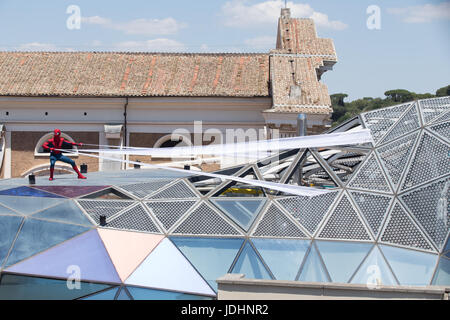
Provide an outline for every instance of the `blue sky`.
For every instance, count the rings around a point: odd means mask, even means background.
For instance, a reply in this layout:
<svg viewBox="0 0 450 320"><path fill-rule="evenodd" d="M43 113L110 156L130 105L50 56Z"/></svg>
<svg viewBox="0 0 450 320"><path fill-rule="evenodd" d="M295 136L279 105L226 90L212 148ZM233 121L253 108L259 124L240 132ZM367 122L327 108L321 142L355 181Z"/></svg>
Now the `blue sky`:
<svg viewBox="0 0 450 320"><path fill-rule="evenodd" d="M147 51L214 52L266 52L275 47L275 38L280 7L285 5L283 0L230 0L226 1L198 0L193 1L169 0L162 1L148 0L109 1L103 0L80 1L50 0L31 1L19 0L0 0L0 50L95 51ZM323 76L322 81L328 85L330 94L341 92L349 93L349 100L367 96L383 98L385 90L403 88L420 93L431 92L449 84L450 66L450 0L433 0L312 0L306 1L287 1L294 17L312 17L316 22L319 37L333 38L339 59L333 70ZM370 30L366 24L371 15L366 12L369 5L376 5L380 10L380 29ZM67 28L67 22L77 22L70 18L74 12L66 13L70 5L78 6L81 14L80 28Z"/></svg>

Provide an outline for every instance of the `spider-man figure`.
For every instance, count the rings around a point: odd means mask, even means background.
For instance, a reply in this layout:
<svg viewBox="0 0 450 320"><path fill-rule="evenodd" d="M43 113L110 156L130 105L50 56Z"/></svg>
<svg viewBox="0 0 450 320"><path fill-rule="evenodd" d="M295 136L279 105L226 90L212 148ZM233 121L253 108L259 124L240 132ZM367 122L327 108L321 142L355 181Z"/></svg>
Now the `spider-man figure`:
<svg viewBox="0 0 450 320"><path fill-rule="evenodd" d="M54 166L56 161L62 161L71 165L74 170L78 175L78 179L87 179L79 171L74 161L71 159L63 155L61 151L56 149L71 149L73 145L82 146L82 143L76 143L68 141L61 137L61 131L58 129L54 129L54 137L46 141L43 145L43 149L50 151L50 175L49 180L51 181L53 180Z"/></svg>

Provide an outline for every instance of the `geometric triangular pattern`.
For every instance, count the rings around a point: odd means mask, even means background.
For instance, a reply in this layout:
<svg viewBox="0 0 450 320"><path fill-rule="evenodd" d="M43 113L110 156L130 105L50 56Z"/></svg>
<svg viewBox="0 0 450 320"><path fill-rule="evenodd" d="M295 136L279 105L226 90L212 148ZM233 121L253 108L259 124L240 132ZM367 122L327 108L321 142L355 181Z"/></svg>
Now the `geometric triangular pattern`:
<svg viewBox="0 0 450 320"><path fill-rule="evenodd" d="M0 216L7 215L9 215L24 216L20 214L19 213L12 210L2 205L0 205Z"/></svg>
<svg viewBox="0 0 450 320"><path fill-rule="evenodd" d="M203 202L200 206L190 213L176 228L172 233L175 234L202 235L242 235L239 231L205 203Z"/></svg>
<svg viewBox="0 0 450 320"><path fill-rule="evenodd" d="M33 188L43 190L55 194L66 197L73 198L91 193L97 191L98 191L106 188L110 186L33 186Z"/></svg>
<svg viewBox="0 0 450 320"><path fill-rule="evenodd" d="M141 264L129 277L125 282L126 284L144 287L197 294L210 295L215 295L215 293L170 240L165 237L159 244Z"/></svg>
<svg viewBox="0 0 450 320"><path fill-rule="evenodd" d="M339 193L340 192L330 192L323 195L311 197L301 196L279 199L275 200L282 206L311 234L314 234L323 218L326 214Z"/></svg>
<svg viewBox="0 0 450 320"><path fill-rule="evenodd" d="M78 279L87 281L102 282L121 283L120 279L102 242L96 230L91 230L35 256L8 268L7 271L15 273L35 275L47 277L53 277Z"/></svg>
<svg viewBox="0 0 450 320"><path fill-rule="evenodd" d="M133 232L102 229L98 229L98 232L119 275L122 281L124 281L162 240L165 236Z"/></svg>
<svg viewBox="0 0 450 320"><path fill-rule="evenodd" d="M433 249L424 236L401 206L396 202L390 214L384 230L381 237L381 242L400 245L432 251Z"/></svg>
<svg viewBox="0 0 450 320"><path fill-rule="evenodd" d="M359 192L354 191L350 191L350 195L351 194L359 209L359 210L367 222L376 238L377 236L381 225L387 213L392 197L375 194Z"/></svg>
<svg viewBox="0 0 450 320"><path fill-rule="evenodd" d="M8 254L11 246L22 223L23 218L18 216L0 216L0 237L1 235L0 242L0 268L2 267L4 260Z"/></svg>
<svg viewBox="0 0 450 320"><path fill-rule="evenodd" d="M364 190L372 191L391 192L391 190L379 164L373 152L367 159L365 163L360 166L357 172L356 172L348 185L349 188L361 189Z"/></svg>
<svg viewBox="0 0 450 320"><path fill-rule="evenodd" d="M450 121L450 111L448 112L443 114L443 115L439 117L434 120L433 119L433 123L439 123L443 122Z"/></svg>
<svg viewBox="0 0 450 320"><path fill-rule="evenodd" d="M62 198L61 196L33 188L32 188L25 186L20 186L22 187L18 187L10 189L0 191L0 195L21 196L46 197L53 198Z"/></svg>
<svg viewBox="0 0 450 320"><path fill-rule="evenodd" d="M44 210L32 215L33 218L48 219L67 223L71 223L83 225L92 226L92 224L87 217L83 214L81 210L72 200L68 200L64 202L50 208Z"/></svg>
<svg viewBox="0 0 450 320"><path fill-rule="evenodd" d="M389 131L380 143L384 144L391 141L416 129L420 128L419 113L415 103L405 114L394 126L391 131Z"/></svg>
<svg viewBox="0 0 450 320"><path fill-rule="evenodd" d="M29 196L25 197L11 196L0 196L0 203L6 207L14 210L25 215L30 215L36 212L50 207L65 200L65 198L59 197L61 198L33 197Z"/></svg>
<svg viewBox="0 0 450 320"><path fill-rule="evenodd" d="M361 114L361 116L366 128L370 129L373 138L375 143L379 142L390 128L398 121L403 114L411 105L411 103L407 103L400 105L396 106L368 112Z"/></svg>
<svg viewBox="0 0 450 320"><path fill-rule="evenodd" d="M289 219L290 218L276 206L272 203L257 225L255 229L252 234L253 237L272 237L295 238L309 238L294 222Z"/></svg>
<svg viewBox="0 0 450 320"><path fill-rule="evenodd" d="M450 141L450 121L446 121L448 122L445 122L433 125L427 128L434 132L448 141Z"/></svg>
<svg viewBox="0 0 450 320"><path fill-rule="evenodd" d="M449 110L450 106L450 97L443 97L441 98L436 98L420 100L420 108L425 125L431 122L439 117Z"/></svg>
<svg viewBox="0 0 450 320"><path fill-rule="evenodd" d="M197 200L185 200L183 201L146 201L145 204L162 225L166 232L187 212L196 204Z"/></svg>
<svg viewBox="0 0 450 320"><path fill-rule="evenodd" d="M413 147L417 139L419 132L415 132L415 133L401 138L382 147L378 148L376 152L378 153L380 160L386 169L386 172L390 181L396 191L399 185L401 177L405 170L405 168L412 153L414 148Z"/></svg>
<svg viewBox="0 0 450 320"><path fill-rule="evenodd" d="M92 219L96 224L99 224L100 216L102 215L106 216L107 219L116 214L122 210L136 203L133 201L129 201L119 200L115 201L111 200L80 200L82 199L76 201Z"/></svg>
<svg viewBox="0 0 450 320"><path fill-rule="evenodd" d="M123 212L118 216L107 222L107 224L105 227L111 228L128 230L135 231L140 231L152 233L161 233L160 229L157 226L144 207L140 204Z"/></svg>
<svg viewBox="0 0 450 320"><path fill-rule="evenodd" d="M251 242L246 242L243 249L240 254L231 272L237 274L244 274L246 279L266 279L271 280L272 278L270 274L262 262L250 243Z"/></svg>
<svg viewBox="0 0 450 320"><path fill-rule="evenodd" d="M316 247L313 243L305 260L302 267L301 272L299 276L298 281L309 282L330 282L330 280L325 267L322 262L317 251Z"/></svg>
<svg viewBox="0 0 450 320"><path fill-rule="evenodd" d="M124 185L120 185L119 187L124 190L132 194L141 199L142 199L148 196L164 187L174 180L164 179L152 179L148 182L142 183L137 183Z"/></svg>
<svg viewBox="0 0 450 320"><path fill-rule="evenodd" d="M402 190L408 189L425 182L446 174L450 172L450 163L449 158L450 150L450 146L445 144L425 131L423 135L420 139L418 146L407 174L403 185Z"/></svg>
<svg viewBox="0 0 450 320"><path fill-rule="evenodd" d="M412 215L420 224L432 240L438 249L441 249L450 229L450 176L409 192L401 195L400 198L405 204L407 208Z"/></svg>
<svg viewBox="0 0 450 320"><path fill-rule="evenodd" d="M180 180L180 181L150 196L148 199L172 199L193 198L198 198L198 196L187 184L184 180Z"/></svg>
<svg viewBox="0 0 450 320"><path fill-rule="evenodd" d="M318 237L321 238L335 239L352 240L371 240L371 238L367 232L361 219L348 199L346 194L344 194L330 215L324 226L320 232Z"/></svg>
<svg viewBox="0 0 450 320"><path fill-rule="evenodd" d="M120 287L114 287L94 294L80 299L81 300L114 300L114 299L119 288Z"/></svg>

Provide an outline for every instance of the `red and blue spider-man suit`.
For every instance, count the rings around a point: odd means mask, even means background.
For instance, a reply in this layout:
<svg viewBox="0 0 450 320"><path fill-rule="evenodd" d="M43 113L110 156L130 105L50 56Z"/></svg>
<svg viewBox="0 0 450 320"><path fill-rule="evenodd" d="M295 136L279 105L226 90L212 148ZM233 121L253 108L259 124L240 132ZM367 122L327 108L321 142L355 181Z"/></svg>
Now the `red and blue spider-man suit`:
<svg viewBox="0 0 450 320"><path fill-rule="evenodd" d="M50 175L49 180L51 181L53 180L54 166L56 161L62 161L71 165L74 170L78 175L78 179L87 179L79 171L74 161L71 159L63 155L61 151L56 149L71 149L73 145L82 146L82 143L76 143L68 141L61 137L61 131L58 129L54 129L54 137L46 141L42 146L44 150L50 150Z"/></svg>

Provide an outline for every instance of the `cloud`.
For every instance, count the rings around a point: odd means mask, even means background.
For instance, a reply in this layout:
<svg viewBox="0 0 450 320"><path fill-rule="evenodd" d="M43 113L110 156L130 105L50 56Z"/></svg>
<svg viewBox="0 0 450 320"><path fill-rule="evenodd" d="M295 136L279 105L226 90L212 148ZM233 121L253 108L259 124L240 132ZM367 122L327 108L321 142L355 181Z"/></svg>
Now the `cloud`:
<svg viewBox="0 0 450 320"><path fill-rule="evenodd" d="M186 23L181 23L170 17L163 19L137 19L122 23L113 22L112 20L98 16L93 16L89 17L82 17L80 22L87 24L98 25L109 29L118 30L128 34L151 35L166 35L175 34L181 29L186 27Z"/></svg>
<svg viewBox="0 0 450 320"><path fill-rule="evenodd" d="M63 47L58 47L57 45L49 43L31 42L29 43L25 43L18 46L12 48L13 50L24 51L74 51L74 49L73 48Z"/></svg>
<svg viewBox="0 0 450 320"><path fill-rule="evenodd" d="M276 45L276 38L271 36L259 36L261 37L257 37L245 40L244 43L249 47L256 49L271 49L275 47Z"/></svg>
<svg viewBox="0 0 450 320"><path fill-rule="evenodd" d="M221 13L224 19L224 23L226 26L243 28L254 27L259 27L265 24L275 24L280 15L281 8L284 8L284 0L271 0L258 3L252 5L248 4L246 0L233 0L227 2L222 6ZM287 2L287 7L291 9L291 16L297 18L312 18L315 22L317 26L338 30L342 30L348 27L348 25L340 21L330 21L328 15L316 11L308 4L297 3Z"/></svg>
<svg viewBox="0 0 450 320"><path fill-rule="evenodd" d="M117 43L113 46L117 49L123 51L135 51L158 52L177 52L186 51L186 47L180 42L174 40L161 38L162 39L155 39L143 41L128 41Z"/></svg>
<svg viewBox="0 0 450 320"><path fill-rule="evenodd" d="M387 11L390 14L400 16L402 17L402 21L406 23L424 23L434 21L440 19L450 19L450 1L449 1L438 4L429 4L399 8L388 8Z"/></svg>

